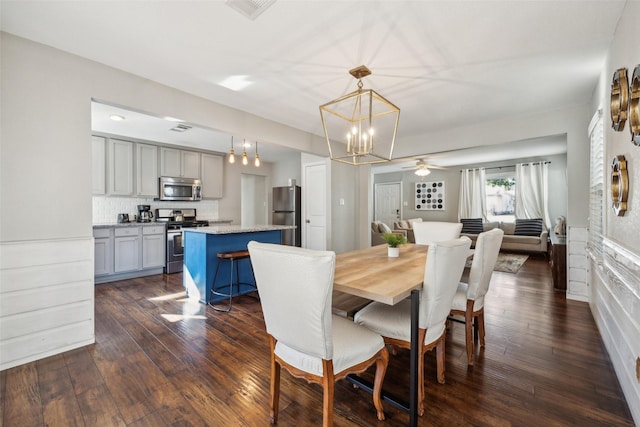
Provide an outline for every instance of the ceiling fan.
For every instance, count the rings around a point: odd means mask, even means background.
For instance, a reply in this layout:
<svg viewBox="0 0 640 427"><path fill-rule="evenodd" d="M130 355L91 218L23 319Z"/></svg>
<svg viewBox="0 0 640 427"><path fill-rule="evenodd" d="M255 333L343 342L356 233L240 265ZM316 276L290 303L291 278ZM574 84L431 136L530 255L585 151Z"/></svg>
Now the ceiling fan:
<svg viewBox="0 0 640 427"><path fill-rule="evenodd" d="M422 159L416 159L416 166L411 166L403 167L403 169L415 169L415 175L420 176L426 176L431 173L431 169L445 170L448 168L428 164Z"/></svg>

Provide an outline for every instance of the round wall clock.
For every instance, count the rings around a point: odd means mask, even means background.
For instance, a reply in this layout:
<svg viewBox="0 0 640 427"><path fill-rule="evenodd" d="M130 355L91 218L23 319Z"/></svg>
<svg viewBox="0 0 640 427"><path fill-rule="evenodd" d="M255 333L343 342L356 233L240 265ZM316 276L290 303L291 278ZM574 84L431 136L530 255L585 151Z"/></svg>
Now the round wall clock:
<svg viewBox="0 0 640 427"><path fill-rule="evenodd" d="M627 202L629 185L628 182L628 176L626 160L622 154L614 157L612 164L611 177L611 189L612 207L617 216L623 216L627 209Z"/></svg>
<svg viewBox="0 0 640 427"><path fill-rule="evenodd" d="M619 68L614 74L611 89L611 99L610 104L612 127L615 131L622 131L626 122L628 111L629 89L626 68Z"/></svg>
<svg viewBox="0 0 640 427"><path fill-rule="evenodd" d="M636 146L640 146L640 65L635 67L631 80L630 89L630 102L629 125L632 141Z"/></svg>

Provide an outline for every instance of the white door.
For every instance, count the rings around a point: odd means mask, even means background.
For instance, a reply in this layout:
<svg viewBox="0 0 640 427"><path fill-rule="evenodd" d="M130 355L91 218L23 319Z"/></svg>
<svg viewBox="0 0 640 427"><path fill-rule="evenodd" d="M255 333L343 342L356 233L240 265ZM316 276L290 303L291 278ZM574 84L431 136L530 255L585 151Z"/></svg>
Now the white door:
<svg viewBox="0 0 640 427"><path fill-rule="evenodd" d="M402 202L401 198L402 190L402 182L393 182L391 183L383 183L375 184L375 199L374 220L383 222L393 229L393 222L397 221L401 219L401 206Z"/></svg>
<svg viewBox="0 0 640 427"><path fill-rule="evenodd" d="M304 208L304 213L303 246L310 249L323 250L327 250L327 201L326 176L327 174L325 162L304 164L304 189L302 193Z"/></svg>

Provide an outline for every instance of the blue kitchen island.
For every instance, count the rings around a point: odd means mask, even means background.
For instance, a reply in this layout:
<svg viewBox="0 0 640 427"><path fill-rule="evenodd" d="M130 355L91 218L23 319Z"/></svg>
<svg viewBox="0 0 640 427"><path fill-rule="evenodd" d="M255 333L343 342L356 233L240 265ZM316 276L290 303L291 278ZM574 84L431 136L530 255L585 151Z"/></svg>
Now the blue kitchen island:
<svg viewBox="0 0 640 427"><path fill-rule="evenodd" d="M218 262L217 253L224 252L246 250L248 242L252 241L281 244L283 230L295 228L295 226L273 225L255 225L251 226L233 225L216 225L213 226L183 229L184 262L183 275L183 284L189 298L195 299L204 304L218 300L224 300L224 297L211 298L211 291ZM239 268L240 282L256 285L248 259L240 261ZM230 262L222 262L216 281L216 288L228 284L230 276ZM234 295L240 295L254 291L251 287L245 285L237 292L234 285Z"/></svg>

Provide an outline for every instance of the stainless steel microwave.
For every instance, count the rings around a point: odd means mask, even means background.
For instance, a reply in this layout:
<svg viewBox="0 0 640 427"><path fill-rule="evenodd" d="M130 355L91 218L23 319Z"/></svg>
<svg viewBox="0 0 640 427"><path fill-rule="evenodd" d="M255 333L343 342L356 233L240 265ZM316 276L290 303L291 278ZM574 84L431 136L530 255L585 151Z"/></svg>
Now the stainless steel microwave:
<svg viewBox="0 0 640 427"><path fill-rule="evenodd" d="M174 177L159 177L159 200L168 201L198 201L202 199L201 185L201 181L197 179Z"/></svg>

